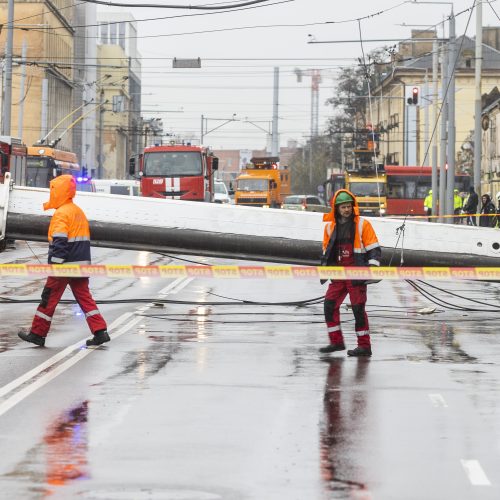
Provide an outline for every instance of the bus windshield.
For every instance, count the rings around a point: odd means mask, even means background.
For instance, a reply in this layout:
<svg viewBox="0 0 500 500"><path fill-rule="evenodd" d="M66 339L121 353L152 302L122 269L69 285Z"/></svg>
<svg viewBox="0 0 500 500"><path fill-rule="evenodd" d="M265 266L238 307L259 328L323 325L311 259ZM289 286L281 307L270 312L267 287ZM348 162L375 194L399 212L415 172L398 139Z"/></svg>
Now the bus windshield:
<svg viewBox="0 0 500 500"><path fill-rule="evenodd" d="M161 151L155 152L145 153L144 158L143 176L166 177L191 176L202 175L202 170L201 153L194 151Z"/></svg>
<svg viewBox="0 0 500 500"><path fill-rule="evenodd" d="M386 196L386 188L385 183L369 182L350 182L349 185L349 189L355 196L360 197L371 197Z"/></svg>
<svg viewBox="0 0 500 500"><path fill-rule="evenodd" d="M240 179L238 182L238 190L243 191L268 191L268 179Z"/></svg>
<svg viewBox="0 0 500 500"><path fill-rule="evenodd" d="M53 169L51 168L51 163L48 158L32 157L27 157L27 174L26 185L30 187L37 187L48 188L50 182L53 178Z"/></svg>

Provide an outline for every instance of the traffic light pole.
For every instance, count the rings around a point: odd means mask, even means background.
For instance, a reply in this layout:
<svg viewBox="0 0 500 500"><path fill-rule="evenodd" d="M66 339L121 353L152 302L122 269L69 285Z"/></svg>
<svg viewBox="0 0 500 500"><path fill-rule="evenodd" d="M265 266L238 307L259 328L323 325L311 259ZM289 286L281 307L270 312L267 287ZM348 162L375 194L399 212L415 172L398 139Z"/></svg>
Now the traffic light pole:
<svg viewBox="0 0 500 500"><path fill-rule="evenodd" d="M481 85L482 57L482 2L476 2L476 27L475 82L475 116L474 139L474 152L473 185L478 196L481 196L481 167L482 145L481 138L482 130L481 126L482 110Z"/></svg>

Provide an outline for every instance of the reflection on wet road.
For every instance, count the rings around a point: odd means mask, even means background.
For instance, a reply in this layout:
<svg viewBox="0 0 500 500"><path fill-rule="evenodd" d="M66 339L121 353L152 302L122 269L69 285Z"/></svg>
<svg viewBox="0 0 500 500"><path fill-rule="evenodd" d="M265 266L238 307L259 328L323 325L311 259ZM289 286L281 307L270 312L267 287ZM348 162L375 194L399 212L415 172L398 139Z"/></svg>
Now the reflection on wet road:
<svg viewBox="0 0 500 500"><path fill-rule="evenodd" d="M453 311L430 302L404 282L384 283L370 287L368 311L373 332L373 358L349 359L343 351L324 358L316 350L326 342L321 304L287 307L276 302L308 299L319 296L325 290L315 281L232 281L199 279L169 284L161 281L94 280L97 298L129 299L127 304L103 304L103 310L109 321L119 321L116 331L124 331L107 345L94 350L42 387L29 378L18 389L0 397L0 403L11 400L32 384L33 392L0 417L3 453L0 457L0 486L6 498L160 499L164 500L331 499L499 499L500 485L497 474L500 463L500 348L499 315L491 311L498 298L500 286L489 283L447 283L442 285L457 294L485 301L486 312L472 312L465 301L436 290L436 298L454 302ZM20 344L13 333L18 318L31 317L34 304L2 304L0 312L9 315L0 334L0 375L3 387L66 347L87 337L86 324L70 306L62 306L45 350ZM348 349L355 345L352 310L343 307L341 313ZM57 372L63 363L78 356L79 348L41 374ZM111 253L114 260L127 261L127 252ZM143 297L155 298L155 304L142 304L136 300ZM250 301L274 302L273 306L254 305Z"/></svg>

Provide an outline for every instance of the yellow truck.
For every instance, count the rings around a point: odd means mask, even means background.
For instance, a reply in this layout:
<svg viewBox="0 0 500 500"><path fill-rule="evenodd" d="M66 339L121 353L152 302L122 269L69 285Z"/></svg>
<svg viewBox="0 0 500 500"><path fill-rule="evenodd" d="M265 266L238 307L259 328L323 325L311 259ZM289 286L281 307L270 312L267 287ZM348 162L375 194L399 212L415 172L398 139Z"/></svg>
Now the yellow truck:
<svg viewBox="0 0 500 500"><path fill-rule="evenodd" d="M279 157L255 157L251 159L251 167L243 170L236 180L236 187L234 199L235 204L240 205L264 207L276 208L280 208L284 198L290 194L290 172L287 167L279 168Z"/></svg>
<svg viewBox="0 0 500 500"><path fill-rule="evenodd" d="M387 205L386 182L386 172L382 169L375 172L374 170L364 171L347 171L345 174L345 187L355 195L357 199L359 210L361 215L374 216L384 216L386 213Z"/></svg>

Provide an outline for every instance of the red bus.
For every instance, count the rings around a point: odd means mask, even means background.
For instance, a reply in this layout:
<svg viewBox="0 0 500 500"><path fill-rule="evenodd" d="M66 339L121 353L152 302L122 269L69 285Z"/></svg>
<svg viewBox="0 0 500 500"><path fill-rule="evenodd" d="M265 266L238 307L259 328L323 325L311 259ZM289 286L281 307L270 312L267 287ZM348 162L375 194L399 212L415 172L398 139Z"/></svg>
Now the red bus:
<svg viewBox="0 0 500 500"><path fill-rule="evenodd" d="M387 165L385 168L387 183L387 216L396 215L402 216L407 215L425 215L424 208L424 200L428 193L432 188L432 167L426 166L421 167L415 166L393 166ZM455 178L455 188L462 192L468 192L471 182L470 174L456 173Z"/></svg>

